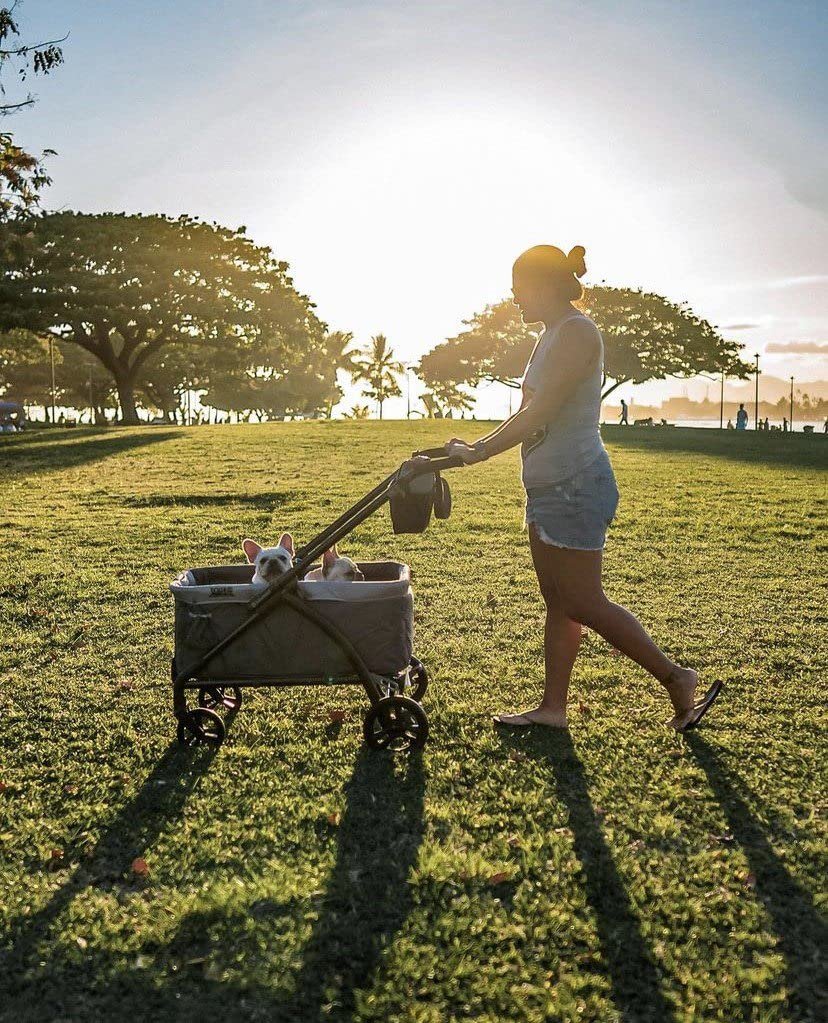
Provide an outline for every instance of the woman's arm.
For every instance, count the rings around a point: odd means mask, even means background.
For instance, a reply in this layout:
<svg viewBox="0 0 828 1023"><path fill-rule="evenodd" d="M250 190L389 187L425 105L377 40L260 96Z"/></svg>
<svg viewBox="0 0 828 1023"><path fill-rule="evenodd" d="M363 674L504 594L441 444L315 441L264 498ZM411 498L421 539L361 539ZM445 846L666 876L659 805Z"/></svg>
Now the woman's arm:
<svg viewBox="0 0 828 1023"><path fill-rule="evenodd" d="M565 325L550 348L546 358L554 361L554 372L546 373L533 397L516 413L491 432L471 445L452 444L446 446L469 462L481 461L516 446L542 426L552 423L574 388L588 376L600 354L600 340L592 323L579 319Z"/></svg>

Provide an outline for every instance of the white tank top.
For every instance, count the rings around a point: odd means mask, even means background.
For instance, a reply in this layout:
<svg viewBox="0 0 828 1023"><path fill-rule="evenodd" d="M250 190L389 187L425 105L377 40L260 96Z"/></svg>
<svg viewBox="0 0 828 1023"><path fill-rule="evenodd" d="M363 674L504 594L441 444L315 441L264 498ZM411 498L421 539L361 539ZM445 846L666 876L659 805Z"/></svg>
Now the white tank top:
<svg viewBox="0 0 828 1023"><path fill-rule="evenodd" d="M550 355L550 349L562 326L576 318L590 323L597 335L601 346L599 359L588 377L576 386L553 420L538 430L522 443L522 482L527 489L551 485L576 475L602 455L604 449L599 430L603 365L603 344L600 332L593 322L581 312L573 309L547 328L540 337L526 367L522 383L524 396L531 398L545 376L555 372L554 360Z"/></svg>

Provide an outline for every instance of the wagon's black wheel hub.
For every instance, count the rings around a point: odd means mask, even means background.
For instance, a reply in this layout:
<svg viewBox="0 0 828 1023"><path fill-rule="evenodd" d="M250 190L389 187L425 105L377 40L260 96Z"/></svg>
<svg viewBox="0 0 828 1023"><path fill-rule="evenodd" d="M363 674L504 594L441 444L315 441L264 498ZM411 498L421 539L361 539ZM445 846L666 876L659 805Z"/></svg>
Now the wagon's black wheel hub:
<svg viewBox="0 0 828 1023"><path fill-rule="evenodd" d="M184 713L178 720L177 736L180 744L187 747L194 747L200 745L220 745L225 736L225 725L220 716L213 710L207 708L199 707Z"/></svg>
<svg viewBox="0 0 828 1023"><path fill-rule="evenodd" d="M403 752L424 747L428 735L428 720L422 708L415 700L400 696L384 697L368 710L364 723L363 730L366 743L373 748L390 750L392 752Z"/></svg>
<svg viewBox="0 0 828 1023"><path fill-rule="evenodd" d="M200 707L215 710L225 709L232 712L238 711L242 702L242 693L240 688L235 686L203 686L199 688L198 701Z"/></svg>
<svg viewBox="0 0 828 1023"><path fill-rule="evenodd" d="M427 690L429 683L429 676L424 666L420 660L412 656L408 672L408 676L411 687L411 691L407 694L417 702L421 702Z"/></svg>

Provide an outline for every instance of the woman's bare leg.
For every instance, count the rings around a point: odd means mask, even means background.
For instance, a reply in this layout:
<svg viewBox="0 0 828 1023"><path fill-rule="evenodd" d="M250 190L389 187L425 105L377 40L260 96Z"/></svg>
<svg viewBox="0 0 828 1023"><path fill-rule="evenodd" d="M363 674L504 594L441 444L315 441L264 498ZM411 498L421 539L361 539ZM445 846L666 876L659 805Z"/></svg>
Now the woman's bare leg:
<svg viewBox="0 0 828 1023"><path fill-rule="evenodd" d="M655 643L635 616L625 608L609 600L604 593L601 581L602 551L581 551L540 544L536 557L540 563L543 576L553 581L564 612L571 619L589 627L667 686L676 714L672 724L676 725L691 710L698 679L697 672L680 666L667 657Z"/></svg>
<svg viewBox="0 0 828 1023"><path fill-rule="evenodd" d="M572 671L581 643L582 625L566 615L560 596L542 554L544 545L535 532L534 527L530 526L530 547L539 584L546 607L544 638L545 684L543 697L539 706L532 710L513 715L501 715L498 719L505 723L525 723L524 719L559 727L566 727L567 696Z"/></svg>

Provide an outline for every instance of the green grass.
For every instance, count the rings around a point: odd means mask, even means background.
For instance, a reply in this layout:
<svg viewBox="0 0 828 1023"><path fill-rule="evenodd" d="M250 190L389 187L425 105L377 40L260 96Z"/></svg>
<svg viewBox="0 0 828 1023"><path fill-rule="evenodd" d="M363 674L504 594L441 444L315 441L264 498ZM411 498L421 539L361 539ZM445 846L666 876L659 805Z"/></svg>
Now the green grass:
<svg viewBox="0 0 828 1023"><path fill-rule="evenodd" d="M395 761L361 747L359 688L251 691L219 751L180 752L175 744L168 675L172 636L171 578L185 567L238 561L244 535L272 541L284 527L307 539L414 449L444 440L451 424L321 424L25 434L0 441L0 595L0 1020L535 1021L821 1021L825 1018L824 720L820 720L826 681L827 445L822 437L737 436L700 431L606 431L623 498L606 555L607 591L633 608L671 654L726 682L726 692L700 732L682 740L663 727L669 711L659 688L594 635L587 636L574 685L571 734L499 735L490 725L490 712L524 707L540 690L542 616L522 527L515 453L452 476L455 514L421 536L393 536L385 509L361 527L344 547L358 558L398 557L416 571L417 650L435 677L426 700L433 737L423 756ZM135 857L147 860L148 877L131 872Z"/></svg>

